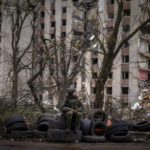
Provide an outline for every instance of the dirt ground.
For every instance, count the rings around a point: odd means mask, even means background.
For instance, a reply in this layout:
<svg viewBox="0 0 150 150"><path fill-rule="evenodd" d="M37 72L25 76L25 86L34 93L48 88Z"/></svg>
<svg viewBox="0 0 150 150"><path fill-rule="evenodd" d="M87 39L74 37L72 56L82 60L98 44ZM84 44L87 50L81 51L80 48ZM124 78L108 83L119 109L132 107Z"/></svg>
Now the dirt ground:
<svg viewBox="0 0 150 150"><path fill-rule="evenodd" d="M26 141L22 142L13 142L6 140L0 140L0 150L150 150L150 143L146 144L147 143L52 143L34 142L30 142Z"/></svg>

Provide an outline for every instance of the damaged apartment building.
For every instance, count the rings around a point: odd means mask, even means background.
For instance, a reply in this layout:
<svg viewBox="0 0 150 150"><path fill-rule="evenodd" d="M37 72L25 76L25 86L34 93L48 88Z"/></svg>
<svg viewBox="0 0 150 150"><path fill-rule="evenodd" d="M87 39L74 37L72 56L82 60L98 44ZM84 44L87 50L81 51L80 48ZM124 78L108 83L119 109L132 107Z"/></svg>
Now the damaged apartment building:
<svg viewBox="0 0 150 150"><path fill-rule="evenodd" d="M42 11L41 13L45 14L43 21L41 23L41 27L44 27L42 32L44 37L54 38L54 36L63 35L64 36L72 30L76 28L77 30L75 31L73 36L83 36L88 39L89 36L93 36L90 33L90 29L88 25L88 21L93 18L100 17L103 23L104 32L109 32L112 30L116 15L116 6L117 4L115 0L72 0L74 1L66 0L46 0L44 5L42 7ZM114 62L114 67L112 68L112 72L107 82L105 89L105 101L112 97L121 100L123 106L134 103L137 99L140 94L140 90L143 85L143 81L147 81L150 80L150 61L149 56L150 50L149 31L150 27L148 23L144 28L137 33L131 40L125 43L120 52L116 58ZM101 49L100 48L97 43L87 44L87 45L92 51L85 54L85 62L84 66L86 71L82 74L77 75L77 76L73 83L78 92L84 87L88 98L92 102L94 102L95 94L96 94L95 81L98 75L98 69L101 64L101 58L100 54L93 52L97 49ZM132 0L125 0L124 8L123 12L125 16L122 21L122 28L120 32L120 36L125 36L134 29L134 24L138 24L137 15L141 13L144 6L144 1ZM45 10L44 12L44 7L51 12L51 16ZM54 27L56 31L54 35Z"/></svg>
<svg viewBox="0 0 150 150"><path fill-rule="evenodd" d="M83 64L85 71L78 74L75 78L72 85L76 88L78 93L84 88L84 92L85 98L92 104L94 101L96 92L95 81L98 75L98 69L101 64L101 60L102 56L95 51L100 50L100 46L95 42L91 42L90 40L92 37L90 25L88 23L90 20L101 17L102 24L104 32L108 32L108 33L112 31L116 13L116 8L117 2L114 0L42 0L40 8L40 34L41 38L52 39L59 37L65 37L73 30L73 37L78 39L78 36L83 36L87 41L86 48L91 50L85 54ZM138 32L132 39L125 43L115 60L113 68L105 87L105 99L106 101L113 98L120 99L123 106L130 104L131 105L135 102L140 94L141 89L145 88L145 82L150 80L150 22L145 27ZM134 29L134 25L139 23L137 17L138 13L142 15L142 10L145 6L144 0L125 0L124 8L124 17L121 24L120 36L123 37ZM48 100L53 102L55 98L53 93L49 93Z"/></svg>

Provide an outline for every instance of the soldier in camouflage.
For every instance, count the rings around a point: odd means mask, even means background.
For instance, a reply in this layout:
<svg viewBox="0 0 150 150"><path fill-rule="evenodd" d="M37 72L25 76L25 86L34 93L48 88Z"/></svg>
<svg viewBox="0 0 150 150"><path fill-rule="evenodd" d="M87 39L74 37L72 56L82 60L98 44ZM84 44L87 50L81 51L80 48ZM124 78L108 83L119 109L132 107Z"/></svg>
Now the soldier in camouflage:
<svg viewBox="0 0 150 150"><path fill-rule="evenodd" d="M68 91L68 95L67 95L65 103L63 107L62 108L62 112L64 116L66 119L67 127L66 131L69 132L70 132L72 125L72 119L74 119L73 126L74 126L74 130L76 131L76 127L77 127L81 119L82 112L83 106L81 102L80 100L79 102L78 96L77 98L76 92L74 88L69 88Z"/></svg>

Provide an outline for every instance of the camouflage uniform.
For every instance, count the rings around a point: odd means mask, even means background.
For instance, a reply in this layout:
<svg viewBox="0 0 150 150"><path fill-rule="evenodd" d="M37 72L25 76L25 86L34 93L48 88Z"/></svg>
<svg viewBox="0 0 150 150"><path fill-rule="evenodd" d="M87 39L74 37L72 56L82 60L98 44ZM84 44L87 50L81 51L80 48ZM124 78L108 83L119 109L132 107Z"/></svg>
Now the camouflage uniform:
<svg viewBox="0 0 150 150"><path fill-rule="evenodd" d="M77 96L72 95L72 94L75 90L71 93L72 92L68 93L67 98L63 107L62 106L62 110L63 114L66 119L67 126L67 130L71 130L72 124L72 119L73 121L73 126L75 131L76 129L76 128L78 125L81 119L82 112L83 106L81 102L79 100Z"/></svg>

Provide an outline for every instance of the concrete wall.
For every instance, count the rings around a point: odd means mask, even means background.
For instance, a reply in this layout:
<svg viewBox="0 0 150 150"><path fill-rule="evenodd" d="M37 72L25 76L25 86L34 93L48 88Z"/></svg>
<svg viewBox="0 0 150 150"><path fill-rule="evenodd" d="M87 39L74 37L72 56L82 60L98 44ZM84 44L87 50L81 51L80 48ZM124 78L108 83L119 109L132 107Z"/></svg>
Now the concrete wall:
<svg viewBox="0 0 150 150"><path fill-rule="evenodd" d="M137 34L133 36L133 37L130 41L129 58L130 56L129 71L130 71L129 78L129 104L131 104L131 105L137 100L138 94L138 80L139 76L138 65L139 52L138 41L139 37L139 33L137 33ZM138 4L139 1L133 0L131 2L131 19L130 30L133 31L138 25L138 23L136 19L139 9L138 10L139 6L139 2Z"/></svg>

